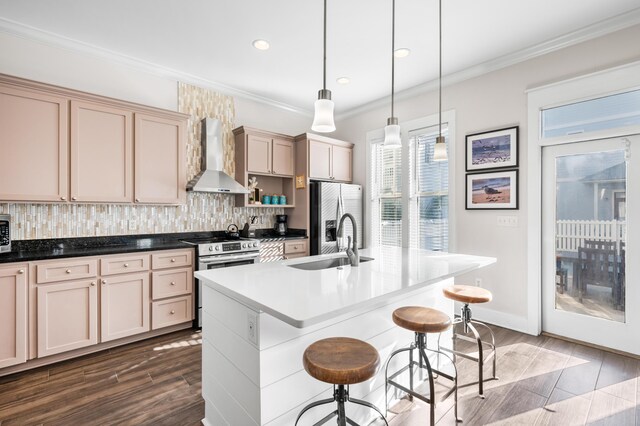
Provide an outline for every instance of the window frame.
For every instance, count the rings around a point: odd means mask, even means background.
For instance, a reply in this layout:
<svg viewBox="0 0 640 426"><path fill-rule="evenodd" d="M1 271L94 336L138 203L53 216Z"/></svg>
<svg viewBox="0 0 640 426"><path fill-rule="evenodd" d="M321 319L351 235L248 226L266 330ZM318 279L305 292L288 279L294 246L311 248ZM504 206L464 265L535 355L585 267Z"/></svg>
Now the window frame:
<svg viewBox="0 0 640 426"><path fill-rule="evenodd" d="M448 215L449 230L448 235L448 252L455 252L457 243L455 215L457 195L456 174L456 137L455 110L442 111L442 122L447 123L448 129L448 193L449 210ZM417 173L417 167L410 167L410 136L423 129L438 125L439 114L433 114L428 116L400 123L402 146L401 162L402 166L402 188L412 188L411 181L416 182L413 173ZM372 234L373 227L372 202L374 198L373 189L370 184L372 176L371 164L372 148L373 144L380 143L384 140L384 127L367 132L366 140L366 172L367 200L364 207L365 223L367 224L364 235L366 247L373 245ZM411 221L410 212L418 209L411 209L411 202L418 203L417 184L413 191L401 191L402 219L402 247L411 247L410 226Z"/></svg>

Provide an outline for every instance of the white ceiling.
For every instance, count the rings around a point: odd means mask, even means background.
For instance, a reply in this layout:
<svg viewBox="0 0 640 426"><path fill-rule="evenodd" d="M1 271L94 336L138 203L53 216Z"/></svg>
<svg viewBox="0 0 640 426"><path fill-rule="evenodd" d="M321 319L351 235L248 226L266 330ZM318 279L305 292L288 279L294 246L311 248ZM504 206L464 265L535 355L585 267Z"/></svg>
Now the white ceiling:
<svg viewBox="0 0 640 426"><path fill-rule="evenodd" d="M19 0L0 0L0 18L29 26L269 99L310 112L322 82L322 0ZM640 6L639 0L463 0L451 1L443 0L443 70L446 75L525 49L630 11ZM337 112L344 112L390 95L391 0L328 0L327 87L332 90ZM396 0L396 47L409 47L412 52L409 57L396 60L396 93L437 78L437 0ZM250 43L257 38L268 39L272 48L267 51L257 51ZM347 75L352 81L347 85L337 85L336 78Z"/></svg>

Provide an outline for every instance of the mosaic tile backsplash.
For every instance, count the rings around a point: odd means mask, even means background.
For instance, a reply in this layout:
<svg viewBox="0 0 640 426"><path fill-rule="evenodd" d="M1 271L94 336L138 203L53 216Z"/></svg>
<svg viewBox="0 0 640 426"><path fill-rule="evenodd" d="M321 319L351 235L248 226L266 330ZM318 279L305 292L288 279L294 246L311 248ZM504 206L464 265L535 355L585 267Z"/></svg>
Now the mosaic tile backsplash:
<svg viewBox="0 0 640 426"><path fill-rule="evenodd" d="M154 206L98 204L71 204L0 203L0 212L12 215L12 239L17 240L163 233L225 230L229 224L234 223L241 227L252 216L258 216L259 228L272 228L275 214L284 214L283 208L235 208L235 197L231 195L188 192L186 204L181 206ZM179 82L179 111L190 114L187 148L187 181L199 172L201 155L199 125L201 119L207 116L220 119L223 124L225 159L225 170L233 176L235 168L235 156L232 132L235 118L234 98L212 91Z"/></svg>
<svg viewBox="0 0 640 426"><path fill-rule="evenodd" d="M59 238L158 233L225 230L229 224L234 223L241 227L248 221L250 216L258 216L259 228L272 228L275 214L283 214L283 208L234 208L234 197L226 194L198 193L187 193L187 204L180 206L156 206L93 204L46 204L0 203L0 213L9 213L12 217L12 236L13 240L52 238Z"/></svg>

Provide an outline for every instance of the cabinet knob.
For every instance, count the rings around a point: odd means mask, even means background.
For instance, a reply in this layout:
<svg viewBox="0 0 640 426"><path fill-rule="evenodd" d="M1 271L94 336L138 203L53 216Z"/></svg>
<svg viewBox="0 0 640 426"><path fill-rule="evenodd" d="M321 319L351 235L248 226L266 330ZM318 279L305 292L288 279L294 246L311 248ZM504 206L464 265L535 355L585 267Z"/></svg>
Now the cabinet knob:
<svg viewBox="0 0 640 426"><path fill-rule="evenodd" d="M135 198L135 202L139 202L140 201L139 198Z"/></svg>
<svg viewBox="0 0 640 426"><path fill-rule="evenodd" d="M103 285L106 285L107 283L107 281L103 279L102 281L101 281Z"/></svg>
<svg viewBox="0 0 640 426"><path fill-rule="evenodd" d="M123 266L126 268L130 267L129 266L128 262L127 264L126 262Z"/></svg>
<svg viewBox="0 0 640 426"><path fill-rule="evenodd" d="M77 197L73 196L75 197L71 197L72 202L73 201L76 201L77 199Z"/></svg>
<svg viewBox="0 0 640 426"><path fill-rule="evenodd" d="M71 272L70 268L69 270L68 268L65 272L68 274L72 273Z"/></svg>
<svg viewBox="0 0 640 426"><path fill-rule="evenodd" d="M174 309L173 311L172 309L170 312L171 315L174 315L175 313Z"/></svg>
<svg viewBox="0 0 640 426"><path fill-rule="evenodd" d="M63 201L66 201L66 197L63 196L59 198Z"/></svg>
<svg viewBox="0 0 640 426"><path fill-rule="evenodd" d="M175 257L174 259L173 257L171 260L172 263L175 263L176 261Z"/></svg>
<svg viewBox="0 0 640 426"><path fill-rule="evenodd" d="M92 286L95 286L96 284L97 283L93 281L89 284Z"/></svg>
<svg viewBox="0 0 640 426"><path fill-rule="evenodd" d="M176 284L175 281L172 281L170 284L173 286L177 285Z"/></svg>
<svg viewBox="0 0 640 426"><path fill-rule="evenodd" d="M18 274L24 274L24 269L20 269L19 271L18 269Z"/></svg>

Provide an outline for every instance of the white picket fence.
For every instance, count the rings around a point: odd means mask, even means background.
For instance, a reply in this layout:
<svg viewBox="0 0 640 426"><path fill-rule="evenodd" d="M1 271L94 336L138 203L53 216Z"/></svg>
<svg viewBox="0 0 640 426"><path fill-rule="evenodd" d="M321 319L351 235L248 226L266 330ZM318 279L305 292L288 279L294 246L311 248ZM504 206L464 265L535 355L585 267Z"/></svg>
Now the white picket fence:
<svg viewBox="0 0 640 426"><path fill-rule="evenodd" d="M626 241L626 222L614 220L606 221L570 220L560 220L556 222L556 251L577 252L579 247L583 246L585 240L616 241L617 243Z"/></svg>

